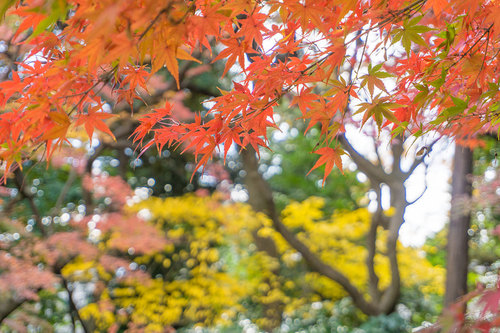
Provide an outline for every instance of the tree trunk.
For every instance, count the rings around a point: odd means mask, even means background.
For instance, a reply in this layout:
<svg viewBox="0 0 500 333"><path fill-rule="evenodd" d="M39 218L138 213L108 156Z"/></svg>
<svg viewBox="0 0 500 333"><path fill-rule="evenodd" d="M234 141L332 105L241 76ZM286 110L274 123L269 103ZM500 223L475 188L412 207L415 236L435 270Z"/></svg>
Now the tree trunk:
<svg viewBox="0 0 500 333"><path fill-rule="evenodd" d="M252 147L248 147L241 151L242 160L246 173L246 182L249 195L249 202L256 211L260 211L266 213L272 221L275 230L280 233L290 246L300 253L311 270L316 272L340 284L352 298L355 305L364 313L368 315L378 315L384 312L377 305L366 300L362 292L355 287L344 274L324 262L315 254L291 231L283 224L276 210L272 195L272 191L269 185L258 171L258 162L255 151Z"/></svg>
<svg viewBox="0 0 500 333"><path fill-rule="evenodd" d="M470 198L472 190L470 175L472 174L473 160L473 154L470 149L456 144L452 178L452 196L449 229L447 247L446 287L445 291L444 304L446 307L453 303L459 298L467 293L468 253L468 231L470 223L470 213L464 209L463 200L466 198Z"/></svg>

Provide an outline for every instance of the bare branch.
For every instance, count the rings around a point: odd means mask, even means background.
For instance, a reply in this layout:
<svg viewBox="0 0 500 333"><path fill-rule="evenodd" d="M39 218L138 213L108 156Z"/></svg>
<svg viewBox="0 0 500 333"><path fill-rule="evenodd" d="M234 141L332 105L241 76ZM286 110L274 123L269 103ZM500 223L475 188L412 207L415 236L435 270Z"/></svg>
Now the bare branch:
<svg viewBox="0 0 500 333"><path fill-rule="evenodd" d="M86 322L82 319L77 308L75 303L74 302L72 292L70 288L69 287L67 280L61 275L61 279L63 286L64 287L68 294L68 299L71 313L72 311L76 317L81 324L84 332L86 333L90 333L91 331L87 326Z"/></svg>
<svg viewBox="0 0 500 333"><path fill-rule="evenodd" d="M391 195L391 204L394 208L395 212L389 219L388 236L387 234L386 247L387 251L386 256L388 257L391 271L391 283L383 293L380 303L380 307L383 309L384 313L388 313L394 310L394 308L400 295L401 281L399 266L397 256L397 245L400 227L404 222L404 214L408 203L406 199L406 193L403 179L397 184L394 182L390 183Z"/></svg>
<svg viewBox="0 0 500 333"><path fill-rule="evenodd" d="M73 184L77 177L77 173L75 168L71 167L68 177L62 189L60 194L57 199L56 203L53 209L53 214L58 214L61 208L63 201L68 193L70 189L72 184Z"/></svg>
<svg viewBox="0 0 500 333"><path fill-rule="evenodd" d="M417 156L414 161L408 170L408 171L403 172L404 178L404 180L408 179L415 170L424 160L430 153L434 146L439 140L441 138L438 138L428 145L426 150L423 155L417 158Z"/></svg>
<svg viewBox="0 0 500 333"><path fill-rule="evenodd" d="M345 136L345 134L338 135L338 139L342 146L349 154L351 158L357 166L359 170L366 174L368 178L372 179L375 183L388 183L390 179L389 175L383 170L382 165L376 165L372 163L355 150Z"/></svg>
<svg viewBox="0 0 500 333"><path fill-rule="evenodd" d="M376 212L372 216L369 230L366 236L366 245L368 253L365 260L368 271L369 278L368 283L369 292L371 296L373 302L379 302L381 294L379 287L379 278L375 271L375 265L374 260L376 253L376 246L377 232L378 226L383 215L382 209L379 206ZM377 195L381 193L380 189Z"/></svg>
<svg viewBox="0 0 500 333"><path fill-rule="evenodd" d="M22 298L18 299L12 298L2 297L2 299L0 302L0 323L1 323L13 312L23 304L26 300L27 299Z"/></svg>
<svg viewBox="0 0 500 333"><path fill-rule="evenodd" d="M401 168L401 159L403 155L404 151L403 142L403 138L399 137L392 139L391 150L393 157L393 161L392 165L391 176L390 178L398 182L404 177L404 174Z"/></svg>
<svg viewBox="0 0 500 333"><path fill-rule="evenodd" d="M284 225L277 214L272 196L272 192L269 186L258 171L258 163L254 150L250 147L245 148L241 153L245 171L247 172L246 179L247 188L249 193L249 201L254 209L265 213L271 218L275 230L279 232L288 243L291 246L301 254L305 261L312 270L340 284L352 298L354 303L365 313L371 315L376 315L381 313L379 308L374 304L367 301L364 296L349 280L344 274L327 264L323 261L315 254Z"/></svg>
<svg viewBox="0 0 500 333"><path fill-rule="evenodd" d="M374 150L376 154L377 158L377 160L382 169L383 169L383 165L381 157L374 137L372 137L373 141L372 139L374 146Z"/></svg>
<svg viewBox="0 0 500 333"><path fill-rule="evenodd" d="M413 204L423 197L428 188L427 176L428 174L428 163L423 162L424 167L425 165L424 183L424 188L423 190L417 198L408 203L408 206Z"/></svg>

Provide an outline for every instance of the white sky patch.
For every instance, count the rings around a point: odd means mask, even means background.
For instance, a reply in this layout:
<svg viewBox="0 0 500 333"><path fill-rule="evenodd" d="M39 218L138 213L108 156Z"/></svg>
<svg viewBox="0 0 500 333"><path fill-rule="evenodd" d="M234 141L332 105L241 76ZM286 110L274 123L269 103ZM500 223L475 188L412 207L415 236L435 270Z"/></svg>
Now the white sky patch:
<svg viewBox="0 0 500 333"><path fill-rule="evenodd" d="M427 189L422 197L416 202L407 208L405 214L405 221L400 232L400 241L407 246L419 246L423 244L426 238L442 229L448 220L448 214L450 207L451 165L454 151L453 144L450 140L442 139L433 148L426 160L430 164L426 176L424 166L420 165L409 178L405 184L408 201L413 201L423 192L427 181ZM365 135L351 126L347 126L347 137L355 149L369 160L373 161L377 159L374 148L373 137ZM434 139L430 138L421 142L417 141L403 157L402 166L407 168L412 163L416 151L424 145L428 144ZM381 140L384 142L379 150L383 164L387 170L392 160L388 147L388 139L381 134ZM383 207L387 208L388 203L383 201Z"/></svg>
<svg viewBox="0 0 500 333"><path fill-rule="evenodd" d="M451 186L451 167L454 150L452 142L448 144L443 143L443 150L434 149L429 156L432 160L427 176L427 189L423 196L414 204L408 207L405 214L405 222L402 227L400 233L400 240L405 245L411 245L418 246L423 244L426 238L441 230L447 222L449 218L449 214L451 198L450 190ZM424 179L425 175L423 167L419 167L415 172L413 176L406 182L407 196L410 201L416 198L425 187Z"/></svg>

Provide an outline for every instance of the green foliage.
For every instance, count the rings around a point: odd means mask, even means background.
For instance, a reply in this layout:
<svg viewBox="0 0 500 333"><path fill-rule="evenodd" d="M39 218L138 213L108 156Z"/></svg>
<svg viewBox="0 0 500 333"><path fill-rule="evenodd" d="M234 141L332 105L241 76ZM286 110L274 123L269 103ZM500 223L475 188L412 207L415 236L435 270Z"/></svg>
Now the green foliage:
<svg viewBox="0 0 500 333"><path fill-rule="evenodd" d="M354 332L365 333L387 333L410 332L411 328L407 322L397 313L393 313L389 315L381 316L371 317L361 326L359 331L354 329Z"/></svg>
<svg viewBox="0 0 500 333"><path fill-rule="evenodd" d="M68 310L68 304L61 296L49 291L43 290L38 293L40 298L39 305L40 305L39 310L38 316L43 319L47 321L50 325L60 325L63 323L68 323L66 314Z"/></svg>
<svg viewBox="0 0 500 333"><path fill-rule="evenodd" d="M446 225L443 229L431 237L428 238L425 243L423 248L426 254L426 257L432 265L443 267L447 266L446 265L446 250L445 252L446 244L446 239L448 231L448 227Z"/></svg>
<svg viewBox="0 0 500 333"><path fill-rule="evenodd" d="M367 317L362 315L353 305L350 299L346 298L339 301L334 304L333 308L326 302L318 302L305 306L297 312L295 316L286 318L281 327L277 332L325 333L332 332L359 333L395 333L410 332L410 324L406 321L396 312L389 315L384 315L373 317Z"/></svg>
<svg viewBox="0 0 500 333"><path fill-rule="evenodd" d="M498 190L500 183L499 169L498 167L499 163L497 155L500 150L500 144L497 138L488 136L481 139L483 146L474 150L474 172L473 185L474 189L472 201L466 203L466 209L471 210L471 223L469 231L470 241L470 247L469 254L471 262L471 270L469 276L469 282L472 289L481 276L497 273L500 262L500 239L498 235L494 235L494 231L500 223L500 210L498 209L500 200L500 193Z"/></svg>
<svg viewBox="0 0 500 333"><path fill-rule="evenodd" d="M413 288L403 288L400 299L400 303L405 305L405 310L406 314L409 318L408 323L412 326L420 326L422 322L435 322L442 311L442 295L424 293L417 288Z"/></svg>
<svg viewBox="0 0 500 333"><path fill-rule="evenodd" d="M277 205L280 210L293 201L303 201L312 196L325 197L325 212L331 212L336 209L354 210L360 207L360 201L365 195L368 189L367 184L360 183L356 178L356 172L350 172L346 169L343 175L338 169L334 168L323 186L324 166L310 171L317 159L317 155L311 153L317 145L320 135L318 128L313 128L305 135L297 135L305 130L306 123L295 120L300 116L297 109L287 109L282 114L280 123L282 129L280 134L285 138L276 138L270 134L271 148L272 155L265 151L261 152L261 169L273 190L274 197Z"/></svg>

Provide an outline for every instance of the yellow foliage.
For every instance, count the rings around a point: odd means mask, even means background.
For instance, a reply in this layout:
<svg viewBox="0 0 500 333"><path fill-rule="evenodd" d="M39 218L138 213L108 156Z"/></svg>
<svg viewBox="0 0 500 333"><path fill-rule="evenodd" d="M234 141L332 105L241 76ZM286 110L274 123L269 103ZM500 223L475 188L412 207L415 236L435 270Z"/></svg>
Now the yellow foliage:
<svg viewBox="0 0 500 333"><path fill-rule="evenodd" d="M79 310L79 312L83 320L92 320L98 330L102 332L107 331L107 329L117 321L115 316L113 312L109 310L106 306L102 306L103 304L91 303Z"/></svg>
<svg viewBox="0 0 500 333"><path fill-rule="evenodd" d="M349 212L336 212L329 218L325 217L322 211L324 202L322 198L312 197L300 203L295 202L286 207L282 213L282 222L296 232L299 239L303 242L325 262L336 268L347 276L356 287L366 291L368 275L365 263L367 252L365 245L365 236L369 228L371 216L367 209L360 209ZM444 291L444 268L432 266L421 254L419 250L398 245L398 258L403 287L417 287L425 294L431 293L441 295ZM382 289L388 286L391 278L388 258L381 254L386 252L385 243L387 231L379 228L376 246L377 252L375 259L375 270L379 277L379 285ZM304 282L322 294L334 300L346 296L345 291L334 282L316 273L306 273ZM259 231L260 236L272 236L281 251L283 261L288 267L293 267L296 262L296 253L273 228L264 228ZM394 213L392 208L385 213L389 216Z"/></svg>
<svg viewBox="0 0 500 333"><path fill-rule="evenodd" d="M223 204L215 197L187 196L163 199L151 198L129 208L132 213L147 209L153 217L152 222L165 231L171 243L167 244L162 252L144 255L135 258L135 262L162 273L148 283L129 281L125 284L117 286L108 293L116 308L133 309L130 316L133 322L151 332L161 331L163 327L180 323L191 323L203 326L225 325L246 310L242 305L245 300L267 307L270 314L281 303L283 312L290 314L306 304L320 300L319 294L334 301L347 295L339 285L323 276L305 270L300 256L272 227L272 223L267 216L261 213L254 213L247 204ZM337 212L327 217L323 211L324 199L313 197L299 203L293 202L282 211L282 221L315 253L324 261L341 271L362 291L367 291L367 280L365 236L368 231L371 215L365 208L349 212ZM420 255L418 249L406 248L399 244L399 261L403 286L419 288L423 293L442 294L444 270L432 266ZM375 259L375 267L382 288L390 283L389 261L383 254L385 231L380 228ZM255 234L274 240L280 258L272 257L257 248L253 238ZM74 275L81 271L85 271L93 264L75 261L66 268L65 275ZM91 304L85 308L85 313L104 325L110 321ZM270 319L264 315L254 321L260 325L271 325Z"/></svg>
<svg viewBox="0 0 500 333"><path fill-rule="evenodd" d="M69 263L64 266L61 271L62 275L74 281L87 281L93 279L92 270L96 267L96 263L93 261L84 261L81 257L77 257L76 259Z"/></svg>

